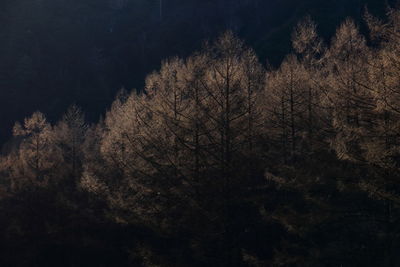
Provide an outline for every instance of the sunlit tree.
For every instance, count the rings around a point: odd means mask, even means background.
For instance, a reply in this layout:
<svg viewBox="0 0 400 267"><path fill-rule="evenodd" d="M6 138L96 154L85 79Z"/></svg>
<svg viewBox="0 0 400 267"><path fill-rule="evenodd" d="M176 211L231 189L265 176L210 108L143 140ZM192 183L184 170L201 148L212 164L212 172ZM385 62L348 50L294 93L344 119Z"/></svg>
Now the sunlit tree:
<svg viewBox="0 0 400 267"><path fill-rule="evenodd" d="M79 177L81 172L81 168L83 159L83 146L85 139L87 127L84 117L83 113L80 108L73 104L67 111L64 115L62 119L54 128L54 140L61 154L63 161L63 169L66 173L64 174L73 181L70 181L74 184Z"/></svg>
<svg viewBox="0 0 400 267"><path fill-rule="evenodd" d="M60 160L58 156L57 149L54 145L54 136L51 125L47 121L44 115L40 112L36 112L30 117L25 119L23 125L16 123L13 132L15 137L20 137L21 142L18 148L17 157L18 163L14 166L16 167L15 171L14 178L22 183L27 183L26 186L34 185L38 185L42 186L55 181L51 181L53 170L59 166Z"/></svg>

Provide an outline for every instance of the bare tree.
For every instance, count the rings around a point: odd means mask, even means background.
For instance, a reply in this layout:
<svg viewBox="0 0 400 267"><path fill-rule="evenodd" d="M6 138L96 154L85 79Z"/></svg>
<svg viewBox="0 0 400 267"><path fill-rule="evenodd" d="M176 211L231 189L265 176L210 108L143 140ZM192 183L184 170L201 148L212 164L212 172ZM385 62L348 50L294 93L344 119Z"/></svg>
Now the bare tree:
<svg viewBox="0 0 400 267"><path fill-rule="evenodd" d="M367 128L371 121L371 112L375 107L372 96L372 90L369 86L369 70L367 62L370 52L366 44L365 38L360 34L354 22L348 19L339 27L328 52L330 74L328 78L329 91L327 95L333 109L333 126L337 132L336 136L332 141L332 145L341 159L362 160L359 139L363 133L363 129Z"/></svg>
<svg viewBox="0 0 400 267"><path fill-rule="evenodd" d="M51 174L55 167L59 164L60 160L58 156L57 149L54 145L54 136L52 131L52 127L46 120L45 116L39 112L35 112L30 118L26 118L23 125L17 123L14 127L14 136L22 138L17 154L17 159L21 163L16 165L17 169L16 172L18 177L14 178L24 180L31 185L46 185L49 181L51 177Z"/></svg>
<svg viewBox="0 0 400 267"><path fill-rule="evenodd" d="M306 120L307 140L311 152L313 150L316 141L321 140L321 130L324 118L326 115L321 103L322 98L324 59L326 48L322 40L318 35L317 30L317 25L312 21L310 17L306 17L298 23L292 34L292 45L297 55L299 55L300 61L304 68L306 92L304 104L307 108L307 122Z"/></svg>
<svg viewBox="0 0 400 267"><path fill-rule="evenodd" d="M64 115L62 119L54 128L55 142L58 147L62 155L64 167L63 169L67 171L67 176L72 178L74 184L79 176L80 176L83 158L83 146L85 139L87 127L85 120L84 115L80 108L73 104L67 111Z"/></svg>
<svg viewBox="0 0 400 267"><path fill-rule="evenodd" d="M294 160L295 156L299 149L299 145L306 127L308 119L305 115L308 107L307 98L307 77L305 68L297 59L295 55L290 55L284 61L278 70L269 72L267 78L265 97L265 110L269 114L267 123L270 128L269 133L273 139L279 138L281 145L282 156L285 162L289 160Z"/></svg>

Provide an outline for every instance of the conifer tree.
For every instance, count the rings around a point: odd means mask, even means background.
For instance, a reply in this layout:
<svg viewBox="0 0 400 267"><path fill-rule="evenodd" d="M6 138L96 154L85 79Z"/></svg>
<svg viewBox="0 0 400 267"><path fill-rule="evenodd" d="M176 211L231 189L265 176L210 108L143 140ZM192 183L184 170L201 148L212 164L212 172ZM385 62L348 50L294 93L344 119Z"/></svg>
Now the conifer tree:
<svg viewBox="0 0 400 267"><path fill-rule="evenodd" d="M327 94L333 113L333 126L336 132L336 136L332 140L332 146L336 151L339 158L359 161L363 161L362 156L362 149L360 145L361 140L366 128L370 126L372 113L371 112L375 107L372 96L372 92L368 86L369 82L369 75L368 60L370 51L366 44L366 40L359 32L354 22L348 19L339 27L328 52L329 62L329 74L328 82L330 86Z"/></svg>
<svg viewBox="0 0 400 267"><path fill-rule="evenodd" d="M74 184L80 176L83 158L83 144L84 144L87 127L84 117L83 113L80 108L73 104L67 111L64 115L61 121L54 127L55 143L59 149L61 153L63 160L65 175L73 181L70 181Z"/></svg>
<svg viewBox="0 0 400 267"><path fill-rule="evenodd" d="M52 175L55 168L59 166L60 160L58 156L57 149L54 145L54 136L51 125L47 121L44 115L40 112L36 112L30 117L25 119L23 125L16 123L14 127L14 136L22 138L18 149L17 156L17 161L20 163L15 165L16 169L13 175L16 180L16 183L21 183L27 186L42 186L48 184L51 178L55 179Z"/></svg>

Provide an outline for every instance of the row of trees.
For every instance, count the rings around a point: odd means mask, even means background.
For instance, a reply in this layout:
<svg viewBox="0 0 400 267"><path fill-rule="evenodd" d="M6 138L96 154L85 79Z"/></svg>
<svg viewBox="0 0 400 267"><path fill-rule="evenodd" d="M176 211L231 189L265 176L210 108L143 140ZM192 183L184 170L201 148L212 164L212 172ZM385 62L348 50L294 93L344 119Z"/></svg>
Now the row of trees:
<svg viewBox="0 0 400 267"><path fill-rule="evenodd" d="M139 252L143 265L149 266L177 264L229 266L304 265L308 266L365 265L395 266L399 259L393 252L398 247L399 193L399 123L400 107L399 10L390 10L386 21L380 21L367 13L364 18L371 33L368 43L353 21L348 18L339 28L328 47L318 35L315 24L308 18L299 23L292 35L293 53L287 56L278 69L263 68L253 50L247 47L231 33L227 33L186 59L174 58L164 62L160 70L148 76L142 93L121 91L104 118L96 125L88 126L80 109L73 105L60 122L52 127L39 111L14 128L14 138L7 147L1 162L1 173L5 191L11 196L25 190L32 191L45 188L62 192L87 192L91 198L105 202L104 216L115 223L125 225L144 225L161 236L174 237L182 244L184 253L162 258L158 253L141 243Z"/></svg>
<svg viewBox="0 0 400 267"><path fill-rule="evenodd" d="M0 30L0 123L2 127L0 134L0 142L4 142L11 137L11 130L14 122L28 116L33 110L40 110L45 113L50 121L56 121L72 102L85 107L86 116L92 123L107 108L120 87L142 88L144 79L149 71L159 67L162 59L175 55L185 56L199 48L202 41L207 38L214 38L221 32L232 29L257 48L257 53L277 64L287 52L290 46L289 35L294 23L305 14L312 13L320 24L324 34L331 33L344 16L358 16L361 6L368 5L376 14L383 15L385 3L393 5L396 0L340 0L330 3L322 3L317 0L310 0L306 3L293 0L271 0L267 1L253 0L219 0L215 1L177 0L103 0L89 1L45 0L40 1L20 0L3 0L0 4L0 22L3 26Z"/></svg>

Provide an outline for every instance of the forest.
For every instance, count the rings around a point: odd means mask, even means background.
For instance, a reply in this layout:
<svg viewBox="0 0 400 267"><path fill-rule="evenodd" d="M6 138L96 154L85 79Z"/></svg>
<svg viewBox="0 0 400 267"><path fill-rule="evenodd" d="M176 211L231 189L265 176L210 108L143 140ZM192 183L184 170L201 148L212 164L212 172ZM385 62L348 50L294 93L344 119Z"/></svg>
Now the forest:
<svg viewBox="0 0 400 267"><path fill-rule="evenodd" d="M293 30L291 36L292 49L279 66L262 64L256 52L231 30L208 42L191 55L166 59L158 70L147 75L142 90L121 90L110 107L97 123L85 120L85 111L77 105L71 105L56 123L49 120L39 110L13 126L12 137L4 146L0 161L0 266L256 266L400 266L400 235L400 9L388 9L386 16L380 19L366 11L363 16L365 30L350 18L344 19L329 43L319 36L317 24L309 17L304 17Z"/></svg>
<svg viewBox="0 0 400 267"><path fill-rule="evenodd" d="M361 21L364 6L368 7L375 16L384 16L386 4L394 5L395 0L193 0L12 0L0 0L0 144L8 140L15 121L20 120L39 110L46 114L49 121L54 124L72 102L84 108L88 122L95 122L102 113L108 108L118 90L123 87L129 90L143 88L146 74L160 67L161 60L175 56L185 57L200 49L204 40L211 40L228 30L233 31L250 46L254 48L263 64L268 60L272 64L279 65L284 55L290 51L290 34L297 21L306 15L311 15L318 24L321 35L328 40L341 20L351 15L357 22Z"/></svg>

